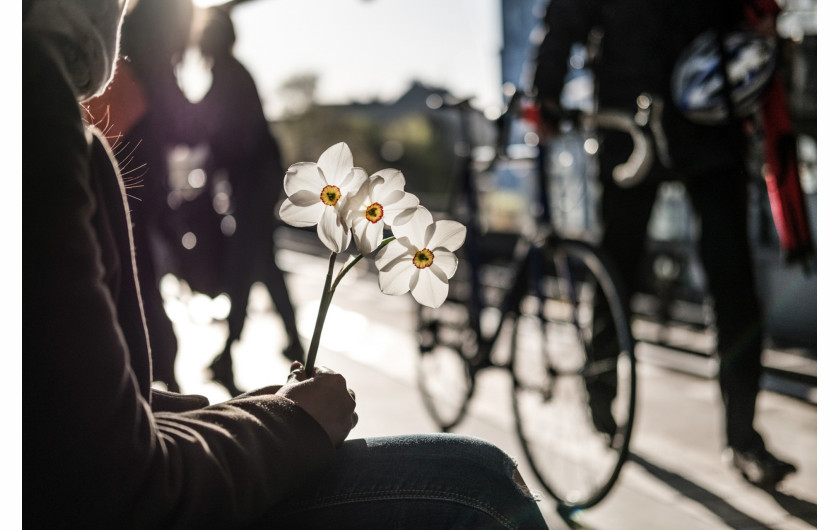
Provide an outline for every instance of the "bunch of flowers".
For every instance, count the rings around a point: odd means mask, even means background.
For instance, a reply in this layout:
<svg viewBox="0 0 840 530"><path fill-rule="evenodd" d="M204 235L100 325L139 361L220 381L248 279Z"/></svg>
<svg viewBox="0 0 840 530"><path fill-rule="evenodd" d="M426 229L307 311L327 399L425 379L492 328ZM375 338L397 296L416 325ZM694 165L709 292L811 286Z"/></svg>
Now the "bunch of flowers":
<svg viewBox="0 0 840 530"><path fill-rule="evenodd" d="M466 228L460 223L449 220L436 221L415 195L405 192L405 177L397 169L384 169L369 176L365 170L354 166L351 151L345 143L338 143L327 149L316 162L303 162L292 164L285 175L284 185L287 196L280 209L280 218L289 225L297 227L317 226L317 235L331 253L318 315L305 366L306 375L311 376L328 308L338 284L348 271L364 256L374 253L380 289L384 294L399 295L410 291L417 302L436 309L446 300L449 287L448 281L455 273L458 261L454 253L465 242ZM352 238L360 254L350 258L333 280L333 273L337 256L348 249ZM392 232L393 236L385 237L385 228Z"/></svg>

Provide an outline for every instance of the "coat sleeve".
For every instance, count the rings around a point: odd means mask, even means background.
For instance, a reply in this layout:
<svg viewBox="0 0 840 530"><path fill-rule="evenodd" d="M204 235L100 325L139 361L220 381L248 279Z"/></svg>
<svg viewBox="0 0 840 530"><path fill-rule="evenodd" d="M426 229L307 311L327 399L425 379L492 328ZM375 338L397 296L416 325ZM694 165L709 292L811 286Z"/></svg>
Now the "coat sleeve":
<svg viewBox="0 0 840 530"><path fill-rule="evenodd" d="M335 454L328 437L314 419L288 400L272 395L247 397L186 412L151 412L147 390L140 387L131 367L131 352L145 352L145 344L133 345L137 333L125 333L119 308L133 298L115 290L114 274L135 274L130 264L114 264L120 252L113 248L121 234L109 233L103 209L125 206L103 204L90 168L91 138L82 123L79 107L47 45L24 30L23 45L23 404L24 520L33 527L137 528L200 527L234 528L248 522L319 475Z"/></svg>

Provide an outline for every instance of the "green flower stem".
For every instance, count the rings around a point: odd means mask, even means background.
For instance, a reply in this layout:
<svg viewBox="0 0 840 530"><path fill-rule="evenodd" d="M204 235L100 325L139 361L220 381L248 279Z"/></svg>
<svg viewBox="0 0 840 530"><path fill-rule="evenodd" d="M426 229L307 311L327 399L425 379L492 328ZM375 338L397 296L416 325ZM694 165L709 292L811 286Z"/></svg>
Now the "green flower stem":
<svg viewBox="0 0 840 530"><path fill-rule="evenodd" d="M346 275L348 271L360 261L363 256L360 254L347 264L339 273L335 281L332 286L332 291L334 292L342 278ZM374 254L381 249L396 238L392 236L383 240L380 244L371 254Z"/></svg>
<svg viewBox="0 0 840 530"><path fill-rule="evenodd" d="M334 251L330 257L328 270L315 327L306 360L305 369L305 373L308 378L313 376L315 361L319 346L321 334L334 290L331 286L333 270L337 255Z"/></svg>
<svg viewBox="0 0 840 530"><path fill-rule="evenodd" d="M361 254L357 256L343 267L337 276L334 282L332 282L333 271L337 256L336 252L331 253L327 274L315 327L306 360L305 371L307 377L312 377L314 371L315 361L320 342L320 338L325 322L328 309L338 284L351 268L357 264L362 258ZM393 236L383 240L374 252L376 252L395 239Z"/></svg>

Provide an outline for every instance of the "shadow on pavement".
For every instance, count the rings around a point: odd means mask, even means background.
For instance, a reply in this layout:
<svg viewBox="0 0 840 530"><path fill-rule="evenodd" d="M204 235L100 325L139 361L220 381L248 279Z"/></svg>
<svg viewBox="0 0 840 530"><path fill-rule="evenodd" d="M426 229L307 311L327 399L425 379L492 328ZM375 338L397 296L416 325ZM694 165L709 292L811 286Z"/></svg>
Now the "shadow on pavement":
<svg viewBox="0 0 840 530"><path fill-rule="evenodd" d="M768 494L785 510L791 515L816 528L817 526L817 505L811 502L788 494L773 490L767 490Z"/></svg>
<svg viewBox="0 0 840 530"><path fill-rule="evenodd" d="M732 506L726 500L678 474L661 467L632 452L627 459L637 464L655 478L661 481L685 497L695 501L702 505L712 513L719 517L722 522L734 529L764 527L766 523L758 520ZM790 514L815 527L817 519L817 508L816 504L773 490L764 490L784 509Z"/></svg>

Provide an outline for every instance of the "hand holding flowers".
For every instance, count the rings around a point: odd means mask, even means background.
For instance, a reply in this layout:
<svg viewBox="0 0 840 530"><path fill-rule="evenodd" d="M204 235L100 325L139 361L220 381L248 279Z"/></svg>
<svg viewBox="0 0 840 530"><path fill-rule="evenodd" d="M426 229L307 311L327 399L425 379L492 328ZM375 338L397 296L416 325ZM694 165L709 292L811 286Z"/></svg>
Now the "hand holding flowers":
<svg viewBox="0 0 840 530"><path fill-rule="evenodd" d="M286 173L284 185L288 197L280 207L280 218L288 224L297 227L317 226L318 238L332 251L316 324L306 361L305 374L311 376L327 311L337 285L344 276L363 256L378 251L374 261L379 273L379 287L385 294L396 295L410 292L419 303L431 307L439 307L445 300L448 293L448 280L454 275L458 262L454 253L464 242L467 232L463 224L448 220L434 221L430 212L419 204L418 197L404 191L405 178L399 170L385 169L368 176L364 169L353 166L352 154L346 143L338 143L327 149L319 158L318 163L306 162L293 164ZM348 249L351 237L360 253L343 267L333 282L332 277L337 255ZM385 238L385 228L389 228L394 236Z"/></svg>

